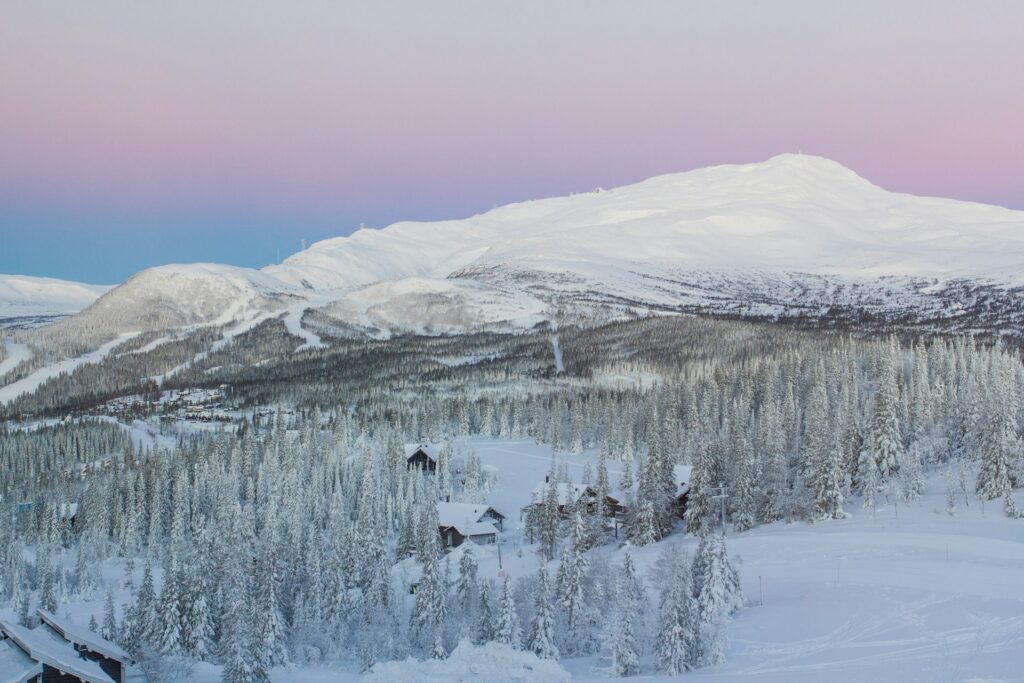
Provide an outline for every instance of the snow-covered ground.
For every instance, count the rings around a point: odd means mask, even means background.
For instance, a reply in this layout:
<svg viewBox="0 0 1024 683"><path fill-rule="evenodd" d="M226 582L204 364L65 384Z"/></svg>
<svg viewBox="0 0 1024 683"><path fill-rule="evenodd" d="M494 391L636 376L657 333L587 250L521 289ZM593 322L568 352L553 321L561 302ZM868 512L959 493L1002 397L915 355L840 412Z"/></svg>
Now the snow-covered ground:
<svg viewBox="0 0 1024 683"><path fill-rule="evenodd" d="M746 681L762 683L843 682L908 683L1017 681L1024 666L1024 521L1005 518L998 502L985 505L971 497L966 508L961 494L956 516L948 516L941 477L931 476L924 496L917 501L878 508L874 514L855 503L847 504L848 519L815 523L771 524L727 537L730 553L739 559L747 605L731 622L732 640L725 665L687 674L682 680ZM495 547L485 547L478 554L481 576L499 578L499 570L514 577L536 572L537 560L520 535L519 508L529 502L530 492L552 465L551 450L531 441L472 440L470 444L484 464L497 472L489 503L508 516L500 570ZM677 534L656 546L628 549L650 588L660 585L652 567L664 543L672 543L692 554L697 544L693 538ZM592 659L563 661L576 680L606 680ZM596 462L592 453L558 455L578 482L586 461ZM609 463L609 477L614 485L619 479L620 463ZM644 680L671 680L654 676L648 656Z"/></svg>
<svg viewBox="0 0 1024 683"><path fill-rule="evenodd" d="M50 278L0 274L0 318L67 315L76 313L89 305L111 287L103 285L93 285Z"/></svg>

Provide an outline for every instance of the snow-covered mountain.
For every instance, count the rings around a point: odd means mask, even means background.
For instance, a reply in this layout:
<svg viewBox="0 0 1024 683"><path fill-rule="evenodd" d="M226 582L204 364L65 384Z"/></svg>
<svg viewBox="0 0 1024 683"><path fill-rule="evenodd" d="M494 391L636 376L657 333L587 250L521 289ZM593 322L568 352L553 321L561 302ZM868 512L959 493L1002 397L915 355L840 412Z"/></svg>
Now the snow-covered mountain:
<svg viewBox="0 0 1024 683"><path fill-rule="evenodd" d="M59 316L77 313L97 300L111 286L93 285L56 279L16 275L0 275L0 318L21 318Z"/></svg>
<svg viewBox="0 0 1024 683"><path fill-rule="evenodd" d="M470 218L427 223L405 222L319 242L280 263L259 270L209 264L165 266L144 271L108 293L80 316L118 332L247 319L288 311L299 320L307 309L319 310L318 318L367 329L441 332L475 327L531 325L558 312L611 317L629 312L690 311L761 316L819 315L832 310L880 315L887 311L925 321L970 316L980 300L998 300L990 327L1002 327L1024 299L1024 212L968 202L890 193L835 162L818 157L786 154L756 164L719 166L657 177L617 189L511 204Z"/></svg>

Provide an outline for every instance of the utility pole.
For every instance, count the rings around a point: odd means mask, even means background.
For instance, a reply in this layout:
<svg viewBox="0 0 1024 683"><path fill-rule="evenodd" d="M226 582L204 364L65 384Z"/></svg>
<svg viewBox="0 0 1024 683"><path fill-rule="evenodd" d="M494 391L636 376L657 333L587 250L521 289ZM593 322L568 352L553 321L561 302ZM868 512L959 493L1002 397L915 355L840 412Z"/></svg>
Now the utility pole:
<svg viewBox="0 0 1024 683"><path fill-rule="evenodd" d="M721 486L716 489L719 493L711 496L712 500L716 500L720 501L721 507L721 525L723 538L726 533L726 508L725 504L727 497L727 486Z"/></svg>

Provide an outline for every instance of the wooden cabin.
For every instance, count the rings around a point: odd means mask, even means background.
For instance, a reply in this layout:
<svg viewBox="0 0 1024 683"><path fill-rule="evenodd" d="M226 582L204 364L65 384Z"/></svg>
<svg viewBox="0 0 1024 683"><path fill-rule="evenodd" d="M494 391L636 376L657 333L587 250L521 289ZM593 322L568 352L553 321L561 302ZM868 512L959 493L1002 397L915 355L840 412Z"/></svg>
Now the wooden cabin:
<svg viewBox="0 0 1024 683"><path fill-rule="evenodd" d="M117 678L113 677L96 661L87 657L67 640L45 623L40 627L29 629L4 621L0 621L0 634L7 643L4 649L4 659L13 660L18 667L16 677L4 680L23 682L32 681L39 683L124 683L123 667L117 671ZM21 655L12 654L12 646L20 650ZM31 667L26 663L26 659L32 662Z"/></svg>
<svg viewBox="0 0 1024 683"><path fill-rule="evenodd" d="M580 506L585 514L590 515L598 512L597 493L590 485L560 482L555 485L557 505L559 514L566 514L568 506ZM547 496L550 474L534 488L531 495L531 504L522 510L525 514L533 507L543 505ZM620 500L610 495L605 495L605 508L611 511L612 516L619 516L626 510Z"/></svg>
<svg viewBox="0 0 1024 683"><path fill-rule="evenodd" d="M437 505L439 530L443 546L449 548L457 547L468 540L478 545L496 543L498 531L502 530L505 517L493 508L484 504L440 502Z"/></svg>
<svg viewBox="0 0 1024 683"><path fill-rule="evenodd" d="M44 626L51 629L71 644L76 652L83 658L95 662L117 683L124 683L124 672L131 659L130 655L118 645L65 618L59 618L53 614L39 608L38 614Z"/></svg>
<svg viewBox="0 0 1024 683"><path fill-rule="evenodd" d="M406 446L406 451L407 467L410 469L419 469L426 472L433 473L436 471L437 463L440 453L441 447L433 444L422 443L420 444Z"/></svg>

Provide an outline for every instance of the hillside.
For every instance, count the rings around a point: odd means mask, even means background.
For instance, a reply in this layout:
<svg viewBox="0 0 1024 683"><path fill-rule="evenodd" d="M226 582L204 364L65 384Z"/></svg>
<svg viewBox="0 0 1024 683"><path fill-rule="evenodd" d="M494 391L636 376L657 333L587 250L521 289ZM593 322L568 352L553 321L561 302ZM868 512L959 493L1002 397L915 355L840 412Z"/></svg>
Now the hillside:
<svg viewBox="0 0 1024 683"><path fill-rule="evenodd" d="M55 279L16 275L0 275L0 319L30 317L68 315L76 313L87 307L111 287Z"/></svg>

